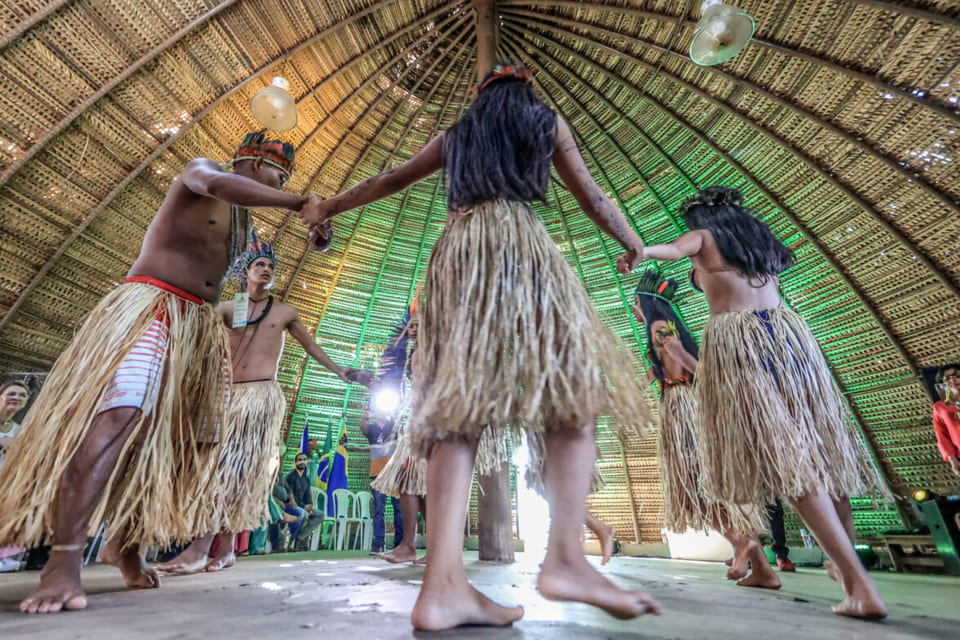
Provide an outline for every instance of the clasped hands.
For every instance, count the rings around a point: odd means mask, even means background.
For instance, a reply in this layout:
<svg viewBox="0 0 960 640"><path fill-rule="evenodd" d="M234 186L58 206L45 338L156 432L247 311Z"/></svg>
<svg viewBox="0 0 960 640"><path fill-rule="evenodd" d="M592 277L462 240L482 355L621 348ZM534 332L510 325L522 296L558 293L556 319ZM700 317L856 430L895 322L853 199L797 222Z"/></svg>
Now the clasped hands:
<svg viewBox="0 0 960 640"><path fill-rule="evenodd" d="M331 221L334 214L333 208L329 201L319 197L315 194L311 193L306 200L301 206L298 212L298 216L303 223L310 230L320 234L323 238L327 239L330 237Z"/></svg>

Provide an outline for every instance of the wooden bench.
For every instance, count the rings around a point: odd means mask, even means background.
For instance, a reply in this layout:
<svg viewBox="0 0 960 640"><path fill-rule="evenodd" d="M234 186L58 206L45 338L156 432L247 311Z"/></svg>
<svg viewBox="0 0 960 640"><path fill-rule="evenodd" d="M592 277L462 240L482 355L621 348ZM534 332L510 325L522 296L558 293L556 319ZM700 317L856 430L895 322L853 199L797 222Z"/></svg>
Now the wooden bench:
<svg viewBox="0 0 960 640"><path fill-rule="evenodd" d="M881 537L895 569L900 572L915 573L945 573L944 564L937 550L933 537L929 535L911 535L885 535Z"/></svg>

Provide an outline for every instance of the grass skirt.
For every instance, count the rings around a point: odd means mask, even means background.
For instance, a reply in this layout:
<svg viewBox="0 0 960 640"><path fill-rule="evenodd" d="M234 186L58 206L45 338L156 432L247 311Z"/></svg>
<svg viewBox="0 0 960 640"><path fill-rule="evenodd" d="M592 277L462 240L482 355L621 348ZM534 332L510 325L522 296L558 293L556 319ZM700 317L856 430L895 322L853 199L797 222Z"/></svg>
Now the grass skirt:
<svg viewBox="0 0 960 640"><path fill-rule="evenodd" d="M528 487L542 497L546 498L545 475L546 445L542 433L533 432L528 436L529 460L525 475L525 481ZM605 487L605 483L596 462L589 492L591 494L601 491Z"/></svg>
<svg viewBox="0 0 960 640"><path fill-rule="evenodd" d="M414 453L411 448L413 439L402 434L396 450L387 464L370 486L374 489L397 499L401 494L425 496L427 491L427 459ZM478 444L475 468L479 475L489 474L499 467L498 461L510 459L510 449L503 450L504 445L509 447L509 440L504 438L495 438L492 429L485 429Z"/></svg>
<svg viewBox="0 0 960 640"><path fill-rule="evenodd" d="M425 496L427 491L427 460L422 457L413 455L411 448L411 438L404 434L400 439L396 449L383 469L371 484L372 488L397 499L403 494Z"/></svg>
<svg viewBox="0 0 960 640"><path fill-rule="evenodd" d="M121 535L124 545L137 544L167 547L172 538L187 542L199 531L219 531L216 484L203 479L215 477L220 453L217 434L226 417L229 366L223 366L229 347L223 323L209 304L196 304L149 284L125 283L115 288L97 305L53 367L0 471L0 546L21 543L29 547L40 544L45 535L49 542L58 505L60 483L70 462L87 437L113 375L140 338L159 316L169 320L169 337L159 392L152 410L135 424L110 475L105 489L95 504L86 534L92 537L109 518L106 539Z"/></svg>
<svg viewBox="0 0 960 640"><path fill-rule="evenodd" d="M496 201L479 205L464 213L453 214L435 247L428 268L425 298L420 309L420 326L413 376L414 396L410 432L412 452L425 458L435 442L447 439L477 439L488 425L496 442L486 450L499 457L509 450L510 431L545 429L577 429L593 422L598 415L613 415L619 426L641 431L652 419L639 382L641 367L628 347L604 326L582 286L529 206L519 202ZM492 468L502 460L486 460L478 453L478 467Z"/></svg>
<svg viewBox="0 0 960 640"><path fill-rule="evenodd" d="M689 529L706 532L716 528L714 523L719 522L721 527L729 526L739 533L754 533L766 530L767 524L759 507L751 506L725 505L721 502L705 497L699 489L700 480L697 439L698 404L695 389L686 385L678 385L665 388L660 407L660 428L658 432L658 448L660 471L664 500L664 524L669 531L683 532Z"/></svg>
<svg viewBox="0 0 960 640"><path fill-rule="evenodd" d="M264 498L270 494L275 478L275 463L279 458L280 435L286 410L286 401L278 381L270 380L234 384L231 393L231 401L224 433L219 478L227 531L234 532L257 529L270 521L268 503Z"/></svg>
<svg viewBox="0 0 960 640"><path fill-rule="evenodd" d="M704 331L698 370L698 390L701 412L699 443L702 488L711 496L739 504L770 504L777 498L797 498L815 489L825 490L835 499L881 491L888 499L890 495L857 434L846 402L835 384L821 350L803 319L789 309L777 308L764 311L740 311L724 313L711 317Z"/></svg>

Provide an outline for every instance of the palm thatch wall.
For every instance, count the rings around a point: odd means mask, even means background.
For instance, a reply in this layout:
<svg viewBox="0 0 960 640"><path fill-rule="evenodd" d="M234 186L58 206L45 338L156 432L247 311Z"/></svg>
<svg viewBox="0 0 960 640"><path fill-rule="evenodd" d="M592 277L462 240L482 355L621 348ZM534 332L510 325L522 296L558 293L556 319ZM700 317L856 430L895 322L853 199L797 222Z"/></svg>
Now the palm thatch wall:
<svg viewBox="0 0 960 640"><path fill-rule="evenodd" d="M685 55L700 8L695 0L598 1L505 0L498 3L501 53L524 60L536 70L540 94L576 129L588 165L648 243L668 240L683 229L675 210L698 187L721 183L737 186L799 257L782 282L786 302L809 320L890 484L902 494L918 486L944 491L958 486L934 447L928 398L916 375L921 368L960 358L960 104L960 4L954 1L738 0L758 20L756 39L740 56L716 68L697 67ZM54 0L0 2L0 371L41 371L49 368L86 312L123 278L171 179L193 157L226 158L244 131L257 129L246 103L277 74L288 78L300 112L299 126L284 136L297 146L299 168L288 188L328 195L407 159L435 134L452 124L467 105L477 50L472 8L467 0ZM285 211L257 211L258 234L278 245L278 295L301 310L305 323L338 362L371 367L393 322L405 309L444 221L443 186L436 176L390 199L338 219L335 246L326 254L308 251L302 226ZM580 213L568 192L554 187L542 219L611 326L640 353L642 332L626 310L632 278L617 278L612 265L618 250ZM594 508L629 540L635 527L640 540L659 540L661 507L651 441L619 440L601 424L600 443L608 488L594 498ZM288 341L279 375L290 402L289 440L296 443L306 420L325 427L328 416L355 432L366 392L346 388ZM857 526L865 533L900 526L899 515L857 500ZM696 332L704 326L704 298L686 289L679 307ZM683 264L671 271L683 280Z"/></svg>

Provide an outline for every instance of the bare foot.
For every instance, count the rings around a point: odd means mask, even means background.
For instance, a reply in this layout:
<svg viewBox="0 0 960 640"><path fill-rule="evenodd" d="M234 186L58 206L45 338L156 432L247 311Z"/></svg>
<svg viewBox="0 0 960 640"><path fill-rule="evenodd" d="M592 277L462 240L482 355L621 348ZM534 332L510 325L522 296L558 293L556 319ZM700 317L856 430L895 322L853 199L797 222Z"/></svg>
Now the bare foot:
<svg viewBox="0 0 960 640"><path fill-rule="evenodd" d="M166 573L186 575L204 571L209 561L208 557L214 536L209 534L195 540L183 551L170 561L155 565L156 570Z"/></svg>
<svg viewBox="0 0 960 640"><path fill-rule="evenodd" d="M823 560L823 567L827 572L831 579L842 584L842 576L838 567L830 560Z"/></svg>
<svg viewBox="0 0 960 640"><path fill-rule="evenodd" d="M232 551L224 555L219 554L208 562L203 571L210 572L217 572L234 566L236 559L235 555Z"/></svg>
<svg viewBox="0 0 960 640"><path fill-rule="evenodd" d="M613 553L616 534L616 529L603 523L603 528L599 527L595 532L601 545L602 553L602 557L601 566L606 565L609 561Z"/></svg>
<svg viewBox="0 0 960 640"><path fill-rule="evenodd" d="M123 550L119 549L119 544L111 540L105 546L101 555L101 560L107 564L117 567L121 572L127 586L133 588L159 588L161 579L155 569L149 567L141 556L138 548L133 547Z"/></svg>
<svg viewBox="0 0 960 640"><path fill-rule="evenodd" d="M752 539L746 536L739 537L740 544L736 545L734 558L730 568L727 572L727 579L732 580L739 580L746 577L751 569L751 557L759 557L763 555L762 547L757 540Z"/></svg>
<svg viewBox="0 0 960 640"><path fill-rule="evenodd" d="M750 568L750 563L746 552L738 552L734 558L734 562L728 570L726 576L728 580L740 580L748 575Z"/></svg>
<svg viewBox="0 0 960 640"><path fill-rule="evenodd" d="M562 564L547 557L542 566L542 570L538 577L537 589L548 600L576 601L597 606L618 619L629 619L649 613L660 614L660 606L652 597L639 591L629 591L618 588L599 573L583 557L574 564Z"/></svg>
<svg viewBox="0 0 960 640"><path fill-rule="evenodd" d="M782 585L780 579L767 562L752 562L753 570L749 576L738 581L737 586L761 588L775 590L780 589Z"/></svg>
<svg viewBox="0 0 960 640"><path fill-rule="evenodd" d="M401 545L390 551L392 552L380 554L379 557L391 563L401 563L412 562L416 560L416 550L413 548Z"/></svg>
<svg viewBox="0 0 960 640"><path fill-rule="evenodd" d="M83 609L88 605L80 580L80 572L82 565L82 549L74 551L53 551L41 574L40 584L36 591L23 601L19 607L20 611L28 613L54 613L63 610L76 610Z"/></svg>
<svg viewBox="0 0 960 640"><path fill-rule="evenodd" d="M424 631L450 629L461 625L508 626L521 619L524 612L523 607L504 607L495 603L465 582L462 586L446 585L442 587L429 588L425 585L421 590L411 615L411 621L415 629Z"/></svg>
<svg viewBox="0 0 960 640"><path fill-rule="evenodd" d="M849 596L843 600L840 604L833 606L832 610L838 615L870 620L881 620L887 616L887 608L877 593L862 599Z"/></svg>
<svg viewBox="0 0 960 640"><path fill-rule="evenodd" d="M427 555L418 558L412 563L415 565L426 566L427 564Z"/></svg>

